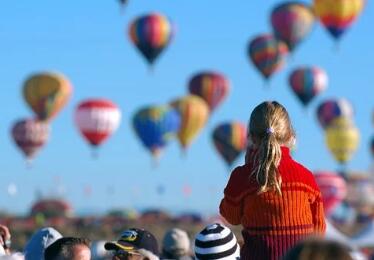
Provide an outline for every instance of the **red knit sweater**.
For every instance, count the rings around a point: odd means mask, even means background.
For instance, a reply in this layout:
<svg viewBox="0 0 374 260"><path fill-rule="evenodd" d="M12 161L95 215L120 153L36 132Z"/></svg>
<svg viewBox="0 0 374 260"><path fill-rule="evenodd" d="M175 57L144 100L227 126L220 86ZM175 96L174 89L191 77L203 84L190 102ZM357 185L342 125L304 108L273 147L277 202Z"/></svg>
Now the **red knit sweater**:
<svg viewBox="0 0 374 260"><path fill-rule="evenodd" d="M270 259L275 260L279 259L292 247L300 240L311 234L324 234L325 230L325 224L323 208L320 190L317 185L311 172L291 158L288 148L282 147L282 157L278 169L282 179L281 190L283 195L280 195L274 191L269 191L259 194L257 193L259 186L256 180L255 176L250 177L253 166L247 164L237 168L232 172L228 183L224 191L224 197L221 202L220 207L220 213L230 224L237 225L241 224L243 228L242 234L244 239L244 244L241 250L241 260L258 259L265 260Z"/></svg>

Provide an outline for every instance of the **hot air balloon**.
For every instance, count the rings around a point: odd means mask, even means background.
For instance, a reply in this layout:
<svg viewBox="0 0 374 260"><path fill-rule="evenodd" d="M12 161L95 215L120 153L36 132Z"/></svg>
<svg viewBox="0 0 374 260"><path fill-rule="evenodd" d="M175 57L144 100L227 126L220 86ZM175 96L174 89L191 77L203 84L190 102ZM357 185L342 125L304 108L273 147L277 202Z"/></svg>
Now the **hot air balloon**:
<svg viewBox="0 0 374 260"><path fill-rule="evenodd" d="M26 101L31 108L40 120L49 120L55 116L63 107L67 102L70 97L72 90L71 84L63 75L55 73L41 73L35 74L30 77L25 81L23 89L23 94Z"/></svg>
<svg viewBox="0 0 374 260"><path fill-rule="evenodd" d="M342 116L342 117L351 118L353 117L353 108L350 102L347 100L343 98L338 98L340 99L330 99L326 100L319 105L317 109L317 117L320 124L323 128L325 128L330 125L331 122L336 118Z"/></svg>
<svg viewBox="0 0 374 260"><path fill-rule="evenodd" d="M254 65L258 70L264 77L265 79L269 79L272 75L274 73L282 68L284 64L286 55L288 51L287 47L284 43L277 40L271 35L260 35L250 41L248 48L248 55Z"/></svg>
<svg viewBox="0 0 374 260"><path fill-rule="evenodd" d="M341 117L334 119L334 120L326 129L325 137L326 139L326 144L328 148L334 157L340 164L344 164L349 161L356 150L358 146L359 142L359 133L358 129L354 126L353 122L349 118Z"/></svg>
<svg viewBox="0 0 374 260"><path fill-rule="evenodd" d="M205 125L209 116L209 108L207 104L203 99L198 96L193 95L189 95L173 101L171 104L179 113L181 117L181 126L178 132L178 139L184 151L190 145L193 140L202 129Z"/></svg>
<svg viewBox="0 0 374 260"><path fill-rule="evenodd" d="M230 168L233 163L238 157L246 148L247 142L247 135L246 126L239 122L227 122L219 125L213 130L212 138L216 149L221 156L225 161Z"/></svg>
<svg viewBox="0 0 374 260"><path fill-rule="evenodd" d="M276 6L273 10L271 14L271 23L273 28L274 34L278 39L286 43L290 52L292 52L297 45L309 34L312 28L315 19L313 12L311 8L305 4L298 2L286 2Z"/></svg>
<svg viewBox="0 0 374 260"><path fill-rule="evenodd" d="M77 127L82 135L87 141L91 145L94 147L97 147L110 137L114 131L118 128L121 118L121 113L118 107L112 102L108 100L104 99L89 99L81 102L77 107L75 111L75 122Z"/></svg>
<svg viewBox="0 0 374 260"><path fill-rule="evenodd" d="M347 179L347 192L349 195L346 199L347 203L352 207L359 211L364 210L369 207L369 211L373 212L372 211L374 204L374 183L372 177L365 173L359 173L355 172L357 173L352 173L348 174Z"/></svg>
<svg viewBox="0 0 374 260"><path fill-rule="evenodd" d="M351 25L356 19L361 12L364 6L364 0L314 0L314 10L316 15L320 20L323 25L328 31L337 41L343 34Z"/></svg>
<svg viewBox="0 0 374 260"><path fill-rule="evenodd" d="M289 78L289 83L293 91L304 106L307 106L312 99L321 92L325 90L327 86L328 80L326 73L321 69L317 67L302 67L294 70L291 74Z"/></svg>
<svg viewBox="0 0 374 260"><path fill-rule="evenodd" d="M133 126L137 135L140 139L143 144L152 154L155 157L159 156L161 152L167 144L177 133L180 127L181 119L179 113L169 106L163 105L165 106L152 106L143 108L137 111L133 118Z"/></svg>
<svg viewBox="0 0 374 260"><path fill-rule="evenodd" d="M190 79L189 84L189 91L191 94L199 96L204 99L209 106L211 112L224 100L227 95L229 91L230 87L230 83L225 77L225 76L217 72L201 72L196 74Z"/></svg>
<svg viewBox="0 0 374 260"><path fill-rule="evenodd" d="M137 18L132 22L130 26L129 31L130 38L132 42L138 49L146 59L150 65L152 65L161 52L167 47L171 40L173 36L173 26L171 22L164 16L160 14L156 13L152 13Z"/></svg>
<svg viewBox="0 0 374 260"><path fill-rule="evenodd" d="M316 172L314 176L317 183L321 191L323 201L324 211L326 215L330 215L337 206L345 199L347 192L347 187L344 178L339 175L332 172L324 171Z"/></svg>
<svg viewBox="0 0 374 260"><path fill-rule="evenodd" d="M44 145L47 141L49 136L49 127L47 123L33 119L26 119L18 121L14 124L12 130L12 136L14 141L24 154L29 162L34 158L36 154Z"/></svg>

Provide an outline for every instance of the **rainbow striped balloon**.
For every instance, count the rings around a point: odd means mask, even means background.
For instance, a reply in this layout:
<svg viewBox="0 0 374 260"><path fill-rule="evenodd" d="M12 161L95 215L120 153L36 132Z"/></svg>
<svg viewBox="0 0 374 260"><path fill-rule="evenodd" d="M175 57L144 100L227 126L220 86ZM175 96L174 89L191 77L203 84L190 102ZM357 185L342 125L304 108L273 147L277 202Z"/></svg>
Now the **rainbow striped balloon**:
<svg viewBox="0 0 374 260"><path fill-rule="evenodd" d="M241 153L246 149L247 141L247 137L246 129L245 125L239 122L227 122L219 125L214 129L212 137L214 145L217 151L225 161L229 167L231 166Z"/></svg>
<svg viewBox="0 0 374 260"><path fill-rule="evenodd" d="M287 2L276 6L273 10L271 14L271 23L273 28L274 34L277 38L283 41L287 44L289 50L292 51L310 32L313 26L315 19L313 12L311 8L305 4L298 2Z"/></svg>
<svg viewBox="0 0 374 260"><path fill-rule="evenodd" d="M229 91L230 87L230 82L226 79L224 75L216 72L201 72L193 76L189 82L189 91L191 94L199 96L205 100L209 106L210 110L213 111L224 99L227 95Z"/></svg>
<svg viewBox="0 0 374 260"><path fill-rule="evenodd" d="M160 14L156 13L151 14L147 15L136 18L131 24L129 29L129 33L131 41L138 49L150 64L152 65L161 52L167 47L171 40L173 36L173 26L171 22L164 16Z"/></svg>
<svg viewBox="0 0 374 260"><path fill-rule="evenodd" d="M339 39L342 35L350 26L356 19L363 9L364 5L364 0L314 0L314 8L316 16L320 19L321 22L328 31L335 39Z"/></svg>
<svg viewBox="0 0 374 260"><path fill-rule="evenodd" d="M305 107L307 106L312 99L321 92L325 90L328 82L328 78L325 72L321 69L317 67L300 67L302 68L295 69L290 75L289 79L289 83L293 91Z"/></svg>
<svg viewBox="0 0 374 260"><path fill-rule="evenodd" d="M264 77L265 79L269 79L273 73L280 70L283 66L285 62L285 57L288 52L287 47L284 43L277 40L271 35L266 34L258 36L251 40L248 49L248 55L254 65L258 70Z"/></svg>

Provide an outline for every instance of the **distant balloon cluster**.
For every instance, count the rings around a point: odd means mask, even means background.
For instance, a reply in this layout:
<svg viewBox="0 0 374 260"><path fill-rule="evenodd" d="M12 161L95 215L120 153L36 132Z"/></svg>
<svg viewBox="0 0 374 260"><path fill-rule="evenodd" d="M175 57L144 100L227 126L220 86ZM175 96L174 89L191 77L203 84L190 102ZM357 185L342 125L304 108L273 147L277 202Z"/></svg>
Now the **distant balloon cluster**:
<svg viewBox="0 0 374 260"><path fill-rule="evenodd" d="M138 108L132 118L133 129L141 144L157 159L169 142L174 138L178 140L183 151L187 150L203 129L211 116L227 97L231 87L230 82L226 76L219 72L207 70L198 72L192 76L187 84L188 89L186 94L165 104L159 105L150 105ZM357 18L364 6L364 0L314 0L312 5L291 1L280 3L273 8L270 14L270 21L272 32L257 35L251 39L247 47L247 56L261 75L268 80L285 66L288 57L308 37L318 19L335 39L339 39ZM72 86L68 79L61 74L48 72L31 75L25 82L23 88L24 98L36 117L17 120L12 129L12 137L27 159L31 160L48 140L50 129L49 124L68 101L72 92ZM358 146L359 133L353 122L353 109L346 99L332 99L322 102L319 106L317 112L318 119L325 132L327 146L337 161L343 165L349 160ZM121 110L114 102L103 98L83 100L77 105L74 114L74 121L82 137L93 147L98 147L107 140L119 127L121 120ZM150 66L154 66L155 62L173 40L175 33L174 23L166 16L157 11L134 18L128 27L129 39ZM211 135L213 145L226 164L230 167L247 146L247 130L245 125L233 120L220 123L214 127ZM322 68L313 65L296 67L289 75L289 87L304 107L308 106L316 96L323 92L328 86L328 75ZM122 7L129 3L125 0L118 0ZM374 138L370 147L374 155Z"/></svg>

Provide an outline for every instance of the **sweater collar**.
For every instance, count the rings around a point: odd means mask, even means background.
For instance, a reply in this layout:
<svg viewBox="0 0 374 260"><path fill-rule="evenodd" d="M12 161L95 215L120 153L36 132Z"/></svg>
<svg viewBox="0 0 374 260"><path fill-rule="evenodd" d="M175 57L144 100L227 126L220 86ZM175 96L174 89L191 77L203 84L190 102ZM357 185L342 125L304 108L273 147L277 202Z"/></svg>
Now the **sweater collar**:
<svg viewBox="0 0 374 260"><path fill-rule="evenodd" d="M282 158L289 158L291 157L290 153L290 149L286 146L281 146Z"/></svg>

